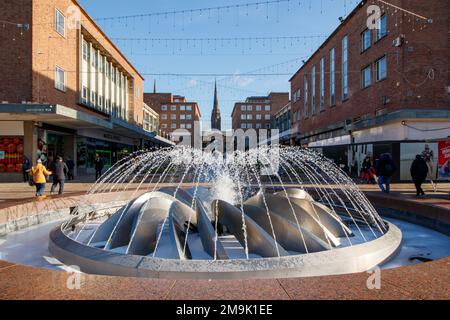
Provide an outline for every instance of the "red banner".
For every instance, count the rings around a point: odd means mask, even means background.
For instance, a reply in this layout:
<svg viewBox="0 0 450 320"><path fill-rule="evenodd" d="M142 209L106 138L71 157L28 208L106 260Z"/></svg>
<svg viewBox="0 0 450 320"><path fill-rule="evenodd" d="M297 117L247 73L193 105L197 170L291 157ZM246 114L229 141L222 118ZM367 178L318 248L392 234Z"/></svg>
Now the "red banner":
<svg viewBox="0 0 450 320"><path fill-rule="evenodd" d="M443 141L439 142L438 148L439 150L438 163L439 177L442 178L450 178L450 140L446 140L448 141Z"/></svg>

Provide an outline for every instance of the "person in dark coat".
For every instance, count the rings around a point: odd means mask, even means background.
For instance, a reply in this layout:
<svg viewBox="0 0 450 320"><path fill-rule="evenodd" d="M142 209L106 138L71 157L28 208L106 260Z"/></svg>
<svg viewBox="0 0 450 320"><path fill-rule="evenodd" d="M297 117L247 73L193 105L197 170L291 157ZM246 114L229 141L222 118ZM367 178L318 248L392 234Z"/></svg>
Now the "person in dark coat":
<svg viewBox="0 0 450 320"><path fill-rule="evenodd" d="M381 155L379 160L377 163L376 171L378 178L378 184L382 192L389 194L390 192L391 177L393 176L397 169L397 167L392 159L392 156L388 153Z"/></svg>
<svg viewBox="0 0 450 320"><path fill-rule="evenodd" d="M102 158L97 154L95 158L94 163L96 175L96 180L97 180L101 177L103 168L104 166Z"/></svg>
<svg viewBox="0 0 450 320"><path fill-rule="evenodd" d="M59 183L59 194L63 194L64 190L64 186L66 177L66 174L69 170L66 164L63 160L62 157L58 156L56 162L54 162L53 169L54 167L53 176L53 183L51 189L51 194L55 192L55 190Z"/></svg>
<svg viewBox="0 0 450 320"><path fill-rule="evenodd" d="M74 180L74 174L75 162L70 158L72 157L67 157L67 159L66 164L68 168L68 172L67 177L69 181L72 180Z"/></svg>
<svg viewBox="0 0 450 320"><path fill-rule="evenodd" d="M410 169L411 176L416 188L417 194L417 196L424 196L425 194L421 186L422 186L428 175L429 169L427 164L425 160L421 155L417 155L415 160L413 162Z"/></svg>
<svg viewBox="0 0 450 320"><path fill-rule="evenodd" d="M23 156L23 167L22 165L23 176L24 182L29 182L30 178L29 174L31 167L31 163L28 157L24 155Z"/></svg>

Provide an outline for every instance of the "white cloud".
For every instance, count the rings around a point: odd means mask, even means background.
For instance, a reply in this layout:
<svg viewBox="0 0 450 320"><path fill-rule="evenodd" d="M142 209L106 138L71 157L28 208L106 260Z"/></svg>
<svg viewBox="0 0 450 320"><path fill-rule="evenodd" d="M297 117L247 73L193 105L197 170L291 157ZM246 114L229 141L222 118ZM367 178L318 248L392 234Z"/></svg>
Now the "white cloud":
<svg viewBox="0 0 450 320"><path fill-rule="evenodd" d="M232 83L240 87L245 87L249 85L255 81L255 78L253 77L243 76L239 75L239 71L236 71L235 74L232 79Z"/></svg>
<svg viewBox="0 0 450 320"><path fill-rule="evenodd" d="M192 79L188 81L188 87L196 87L198 83L197 80L193 79Z"/></svg>

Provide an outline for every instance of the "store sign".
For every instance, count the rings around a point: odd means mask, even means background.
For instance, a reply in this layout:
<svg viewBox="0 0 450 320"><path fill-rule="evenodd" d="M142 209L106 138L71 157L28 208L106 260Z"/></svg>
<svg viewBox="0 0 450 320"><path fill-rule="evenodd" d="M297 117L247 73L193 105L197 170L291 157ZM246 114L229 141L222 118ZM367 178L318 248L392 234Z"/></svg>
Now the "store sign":
<svg viewBox="0 0 450 320"><path fill-rule="evenodd" d="M439 151L438 162L438 170L439 178L444 179L450 179L450 140L446 140L448 141L443 141L439 142L439 146L438 147Z"/></svg>
<svg viewBox="0 0 450 320"><path fill-rule="evenodd" d="M110 134L104 134L104 138L111 140L118 141L120 142L121 141L121 137Z"/></svg>

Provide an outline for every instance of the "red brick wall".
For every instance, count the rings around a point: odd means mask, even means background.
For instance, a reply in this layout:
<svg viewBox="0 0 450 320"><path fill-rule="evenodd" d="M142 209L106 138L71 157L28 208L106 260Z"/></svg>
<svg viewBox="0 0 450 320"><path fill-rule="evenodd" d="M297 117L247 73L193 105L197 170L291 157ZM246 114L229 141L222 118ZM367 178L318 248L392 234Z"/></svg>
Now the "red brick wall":
<svg viewBox="0 0 450 320"><path fill-rule="evenodd" d="M7 101L10 103L20 103L23 101L31 101L31 66L32 60L31 56L32 52L31 43L31 31L23 30L23 35L21 35L21 29L12 24L0 24L0 64L2 72L0 79L0 102ZM30 24L32 12L31 1L0 0L0 20L7 21L15 23Z"/></svg>
<svg viewBox="0 0 450 320"><path fill-rule="evenodd" d="M388 112L404 108L449 108L447 87L450 83L448 69L450 55L448 34L450 10L450 2L439 0L392 0L391 2L425 16L433 18L434 22L421 31L417 21L414 26L416 30L412 31L413 25L406 16L402 19L400 14L392 15L393 9L386 11L389 35L376 43L372 34L372 47L361 54L361 34L367 27L367 8L372 2L367 3L345 22L291 80L291 92L294 93L299 87L302 93L300 101L292 102L292 113L302 111L300 131L304 133L326 127L335 123L364 116L375 116L378 111ZM386 53L388 58L388 79L372 84L369 88L361 89L361 70L369 64L373 63ZM341 63L342 51L341 41L345 35L349 35L349 100L342 101ZM333 46L336 50L336 106L330 107L329 100L329 51ZM319 113L320 89L320 59L325 55L325 110ZM316 64L316 115L311 117L311 67ZM309 117L304 119L304 87L303 80L306 71L309 75ZM402 47L392 46L393 39L405 34L405 41ZM428 72L432 67L435 71L433 80L427 79ZM390 101L387 105L382 104L381 96L387 96ZM293 125L295 128L296 121L293 116ZM375 71L372 78L375 82Z"/></svg>

